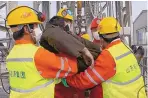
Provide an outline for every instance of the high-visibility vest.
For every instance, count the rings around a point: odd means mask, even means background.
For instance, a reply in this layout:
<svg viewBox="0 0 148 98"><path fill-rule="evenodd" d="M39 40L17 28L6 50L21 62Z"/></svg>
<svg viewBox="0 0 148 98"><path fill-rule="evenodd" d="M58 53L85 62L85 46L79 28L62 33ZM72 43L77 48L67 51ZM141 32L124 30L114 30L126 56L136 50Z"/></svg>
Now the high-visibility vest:
<svg viewBox="0 0 148 98"><path fill-rule="evenodd" d="M136 59L130 49L129 49L122 43L115 45L111 47L108 49L106 49L110 52L114 59L116 64L116 69L115 67L116 73L113 77L102 83L103 91L103 98L146 98L146 95L144 85L143 77L141 76L141 72L138 64ZM121 48L121 52L120 50Z"/></svg>
<svg viewBox="0 0 148 98"><path fill-rule="evenodd" d="M12 49L10 53L7 58L7 63L6 65L9 72L9 76L11 89L10 98L54 98L54 91L55 83L59 80L51 79L46 79L41 76L36 67L34 62L34 58L35 54L39 47L36 46L32 44L21 44L19 45L15 45Z"/></svg>

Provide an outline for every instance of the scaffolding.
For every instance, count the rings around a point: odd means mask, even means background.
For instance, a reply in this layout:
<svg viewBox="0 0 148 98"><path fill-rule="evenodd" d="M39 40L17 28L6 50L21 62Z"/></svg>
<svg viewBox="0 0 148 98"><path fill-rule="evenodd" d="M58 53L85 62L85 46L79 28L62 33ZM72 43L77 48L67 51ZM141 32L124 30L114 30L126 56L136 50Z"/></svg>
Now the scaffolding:
<svg viewBox="0 0 148 98"><path fill-rule="evenodd" d="M131 36L133 32L133 26L131 17L132 17L131 5L131 1L56 1L56 12L61 8L65 7L71 9L73 13L74 17L74 26L73 24L74 32L78 35L80 35L84 33L89 33L89 29L91 21L96 17L101 18L105 17L110 16L116 17L117 19L120 23L122 27L122 31L119 33L121 33L123 37L127 38L129 43L127 44L131 45L133 41L133 36ZM6 37L4 38L0 38L0 74L0 78L8 78L8 72L4 69L6 69L4 66L6 57L13 46L13 40L9 30L10 29L5 26L5 18L0 16L0 31L6 34ZM41 6L41 11L45 13L46 13L46 22L45 20L44 25L45 27L45 23L52 17L50 17L50 13L51 7L50 9L51 2L47 1L33 1L33 8L39 11L39 7ZM7 9L6 10L6 14L11 10L18 5L18 2L16 1L0 1L0 10L3 8ZM144 78L145 76L145 81L147 81L147 70L148 70L147 66L146 66L142 68L142 71ZM146 58L146 64L144 60L143 62L142 60L141 65L147 65L148 60ZM148 44L148 39L147 42ZM148 51L147 54L148 56Z"/></svg>

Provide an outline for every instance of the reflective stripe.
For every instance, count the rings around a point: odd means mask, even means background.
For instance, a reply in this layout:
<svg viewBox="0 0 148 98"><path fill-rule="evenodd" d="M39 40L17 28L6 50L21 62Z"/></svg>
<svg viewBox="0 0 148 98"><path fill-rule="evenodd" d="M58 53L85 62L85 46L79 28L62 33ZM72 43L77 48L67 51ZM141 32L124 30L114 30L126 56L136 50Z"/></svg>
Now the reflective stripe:
<svg viewBox="0 0 148 98"><path fill-rule="evenodd" d="M57 72L56 77L57 78L59 78L61 72L64 68L64 60L61 56L60 58L61 62L61 69Z"/></svg>
<svg viewBox="0 0 148 98"><path fill-rule="evenodd" d="M93 84L98 85L98 84L88 73L86 69L85 72L85 73L89 79Z"/></svg>
<svg viewBox="0 0 148 98"><path fill-rule="evenodd" d="M68 75L71 71L71 69L70 64L67 72L66 71L64 78L68 76ZM65 59L69 65L68 60L66 57Z"/></svg>
<svg viewBox="0 0 148 98"><path fill-rule="evenodd" d="M116 56L116 60L118 60L132 53L133 52L129 51L117 57Z"/></svg>
<svg viewBox="0 0 148 98"><path fill-rule="evenodd" d="M33 58L10 58L5 61L9 62L32 62L33 60Z"/></svg>
<svg viewBox="0 0 148 98"><path fill-rule="evenodd" d="M26 93L35 91L40 89L46 87L54 82L54 80L50 80L50 81L44 84L30 89L26 90L14 88L11 87L11 90L16 91L14 92Z"/></svg>
<svg viewBox="0 0 148 98"><path fill-rule="evenodd" d="M126 85L131 83L139 79L142 75L141 74L139 75L135 78L129 81L125 82L116 82L109 80L106 81L106 82L115 84L120 85Z"/></svg>
<svg viewBox="0 0 148 98"><path fill-rule="evenodd" d="M65 74L64 78L65 76L66 78L71 71L71 69L70 65L69 65L68 70ZM68 62L68 60L69 59L65 58L66 62L69 64Z"/></svg>
<svg viewBox="0 0 148 98"><path fill-rule="evenodd" d="M111 42L112 43L114 42L122 39L119 38L116 39Z"/></svg>
<svg viewBox="0 0 148 98"><path fill-rule="evenodd" d="M95 67L90 66L90 68L93 72L101 81L105 81L101 75L93 68Z"/></svg>
<svg viewBox="0 0 148 98"><path fill-rule="evenodd" d="M71 67L70 66L67 72L66 71L64 78L66 78L71 71Z"/></svg>

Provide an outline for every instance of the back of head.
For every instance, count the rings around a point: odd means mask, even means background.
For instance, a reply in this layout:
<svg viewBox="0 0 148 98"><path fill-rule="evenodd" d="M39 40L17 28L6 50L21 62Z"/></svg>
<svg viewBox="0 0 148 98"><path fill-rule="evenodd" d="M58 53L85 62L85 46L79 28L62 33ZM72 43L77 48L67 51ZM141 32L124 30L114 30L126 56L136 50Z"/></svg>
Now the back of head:
<svg viewBox="0 0 148 98"><path fill-rule="evenodd" d="M119 33L121 29L120 25L117 20L113 17L106 17L102 19L99 24L98 29L99 34L101 38L103 38L106 42L110 42L114 40L115 39L119 38Z"/></svg>
<svg viewBox="0 0 148 98"><path fill-rule="evenodd" d="M55 16L51 18L48 23L54 25L54 26L58 26L62 29L68 33L71 33L71 31L69 31L69 27L67 28L66 29L65 22L66 21L68 20L64 18L59 16Z"/></svg>
<svg viewBox="0 0 148 98"><path fill-rule="evenodd" d="M98 28L99 28L99 34L110 34L113 33L111 34L115 33L120 32L121 28L121 27L117 20L113 17L107 17L105 18L104 18L101 20Z"/></svg>
<svg viewBox="0 0 148 98"><path fill-rule="evenodd" d="M59 16L55 16L51 18L48 23L49 23L55 26L60 26L58 27L64 28L64 23L65 19Z"/></svg>
<svg viewBox="0 0 148 98"><path fill-rule="evenodd" d="M30 34L34 29L34 24L39 25L37 24L41 24L44 20L46 18L42 16L44 15L40 12L38 12L34 9L27 6L19 6L15 8L9 12L6 18L7 22L6 20L6 25L9 26L10 26L12 33L13 31L13 36L15 40L22 38L24 35L24 31L25 33L24 28L26 28L26 32L29 32L29 36L31 36Z"/></svg>

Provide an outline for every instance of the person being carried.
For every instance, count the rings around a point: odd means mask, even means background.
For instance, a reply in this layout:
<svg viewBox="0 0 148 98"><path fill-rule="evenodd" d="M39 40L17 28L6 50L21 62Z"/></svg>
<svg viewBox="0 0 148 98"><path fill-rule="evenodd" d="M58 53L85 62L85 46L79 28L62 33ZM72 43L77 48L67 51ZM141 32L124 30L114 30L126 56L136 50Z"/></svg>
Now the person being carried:
<svg viewBox="0 0 148 98"><path fill-rule="evenodd" d="M63 8L65 9L60 9L56 16L52 17L46 24L45 30L43 32L42 37L41 35L40 45L49 51L53 52L57 54L61 53L61 52L70 56L77 58L78 65L79 65L78 69L78 73L83 72L88 66L92 65L93 61L92 59L96 59L98 56L100 52L100 47L97 45L85 39L72 34L73 31L71 30L73 17L70 10ZM78 98L84 98L84 92L76 89L74 88L68 88L64 87L62 83L61 84L57 84L55 88L55 97L58 98L69 98L75 96L75 94L78 94ZM86 55L82 52L80 52L85 50Z"/></svg>

